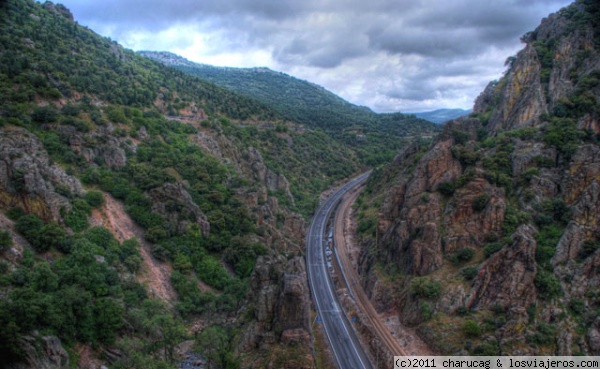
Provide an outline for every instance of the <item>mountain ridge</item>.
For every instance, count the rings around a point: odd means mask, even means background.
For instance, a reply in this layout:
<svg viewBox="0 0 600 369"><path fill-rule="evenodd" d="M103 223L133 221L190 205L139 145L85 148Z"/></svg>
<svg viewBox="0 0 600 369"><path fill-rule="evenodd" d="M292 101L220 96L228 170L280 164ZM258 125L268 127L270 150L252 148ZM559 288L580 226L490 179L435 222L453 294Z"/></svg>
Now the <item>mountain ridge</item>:
<svg viewBox="0 0 600 369"><path fill-rule="evenodd" d="M358 228L363 242L361 265L367 288L380 308L396 312L402 323L415 328L421 337L443 355L600 355L600 295L597 290L600 279L600 119L600 5L596 0L579 0L544 19L538 28L523 37L524 48L509 60L509 68L500 80L491 82L477 99L471 116L448 121L442 133L429 145L414 144L398 153L393 163L373 172L360 203ZM391 304L389 296L398 296Z"/></svg>
<svg viewBox="0 0 600 369"><path fill-rule="evenodd" d="M441 124L454 119L470 114L472 111L472 109L449 109L437 109L432 111L428 111L412 113L417 117L437 124Z"/></svg>

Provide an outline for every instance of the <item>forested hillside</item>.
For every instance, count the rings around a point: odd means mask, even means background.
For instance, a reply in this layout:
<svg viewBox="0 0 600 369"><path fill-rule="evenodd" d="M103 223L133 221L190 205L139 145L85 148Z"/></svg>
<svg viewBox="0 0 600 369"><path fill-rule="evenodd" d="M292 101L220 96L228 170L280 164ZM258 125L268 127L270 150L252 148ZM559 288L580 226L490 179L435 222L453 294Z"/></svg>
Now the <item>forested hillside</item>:
<svg viewBox="0 0 600 369"><path fill-rule="evenodd" d="M0 3L0 254L0 367L42 367L54 360L57 367L74 367L89 362L114 368L175 368L175 347L185 339L203 338L197 348L216 366L234 368L247 361L245 367L263 367L285 356L293 365L312 365L311 343L306 340L292 346L284 339L288 331L307 332L309 307L302 254L305 217L315 209L319 193L336 181L355 173L361 165L354 151L322 132L300 128L297 123L257 101L148 60L74 22L71 13L64 6L25 0L11 0Z"/></svg>
<svg viewBox="0 0 600 369"><path fill-rule="evenodd" d="M140 54L184 72L205 79L270 107L286 119L300 123L309 128L318 128L350 145L358 152L361 159L368 165L378 165L389 161L402 146L405 138L434 135L440 128L427 121L412 116L399 113L389 114L377 114L368 108L354 105L318 85L266 68L226 68L194 63L171 53L145 51Z"/></svg>
<svg viewBox="0 0 600 369"><path fill-rule="evenodd" d="M393 311L405 325L413 326L433 348L445 354L504 355L600 355L600 349L600 61L600 7L597 1L580 0L543 20L537 29L523 36L524 49L508 60L508 69L500 80L492 82L478 98L472 116L449 122L431 145L413 145L400 152L392 164L373 173L360 203L358 228L363 240L362 268L367 278L366 285L380 309Z"/></svg>

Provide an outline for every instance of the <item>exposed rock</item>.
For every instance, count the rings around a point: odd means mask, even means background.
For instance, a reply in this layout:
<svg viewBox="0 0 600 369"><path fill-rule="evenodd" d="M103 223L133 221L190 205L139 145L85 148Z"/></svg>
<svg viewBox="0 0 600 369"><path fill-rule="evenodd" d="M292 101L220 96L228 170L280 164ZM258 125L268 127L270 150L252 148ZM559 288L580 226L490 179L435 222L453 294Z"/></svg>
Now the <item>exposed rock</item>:
<svg viewBox="0 0 600 369"><path fill-rule="evenodd" d="M288 261L284 256L263 256L259 258L250 280L251 295L254 296L255 305L254 314L255 318L245 330L239 347L243 351L248 351L261 347L265 347L284 340L283 333L287 332L284 339L289 343L309 342L302 340L290 340L290 336L304 337L304 332L309 332L309 292L305 272L304 259L299 256Z"/></svg>
<svg viewBox="0 0 600 369"><path fill-rule="evenodd" d="M265 165L261 154L257 149L250 147L248 149L243 157L249 163L254 175L255 179L266 186L269 191L283 191L286 197L287 197L291 204L294 204L294 199L289 188L289 183L286 177L281 174L278 174L274 172Z"/></svg>
<svg viewBox="0 0 600 369"><path fill-rule="evenodd" d="M487 236L500 234L504 220L506 208L505 190L492 185L481 177L477 177L457 191L444 210L444 225L447 235L443 238L444 252L447 255L459 249L470 247L482 247ZM483 210L474 210L474 204L483 193L489 198Z"/></svg>
<svg viewBox="0 0 600 369"><path fill-rule="evenodd" d="M69 368L69 358L68 354L61 344L60 338L53 336L25 336L23 339L23 346L25 353L25 358L23 362L18 364L9 365L7 369L65 369Z"/></svg>
<svg viewBox="0 0 600 369"><path fill-rule="evenodd" d="M22 128L8 128L0 129L0 206L6 208L18 206L29 212L33 212L45 220L53 219L57 221L61 221L60 208L70 210L71 206L68 200L57 192L80 196L86 193L77 178L67 175L62 168L55 164L51 164L48 155L41 142L32 134Z"/></svg>
<svg viewBox="0 0 600 369"><path fill-rule="evenodd" d="M42 5L48 10L64 17L71 21L75 21L73 15L70 10L63 5L61 4L55 4L49 1L47 1Z"/></svg>
<svg viewBox="0 0 600 369"><path fill-rule="evenodd" d="M99 160L110 168L121 168L125 166L127 162L127 157L125 151L121 146L127 146L131 151L136 152L135 146L130 145L126 145L120 141L117 137L111 135L112 126L107 127L102 129L97 132L82 134L73 127L67 126L55 127L56 131L68 137L70 147L78 154L83 156L89 164Z"/></svg>
<svg viewBox="0 0 600 369"><path fill-rule="evenodd" d="M600 318L596 318L593 325L589 329L587 333L587 339L591 352L590 354L595 356L600 355Z"/></svg>
<svg viewBox="0 0 600 369"><path fill-rule="evenodd" d="M576 259L581 250L584 241L586 237L584 227L571 220L559 241L554 255L551 261L553 266L571 259Z"/></svg>
<svg viewBox="0 0 600 369"><path fill-rule="evenodd" d="M505 309L512 306L526 307L536 300L534 280L537 270L535 258L536 241L533 237L536 229L527 225L521 225L512 237L512 244L491 256L481 267L478 274L473 283L467 307L474 309L489 309L496 306L500 306Z"/></svg>
<svg viewBox="0 0 600 369"><path fill-rule="evenodd" d="M149 195L152 199L152 210L163 217L169 230L174 233L184 234L188 229L191 224L197 224L199 225L203 235L208 236L210 232L210 224L204 214L194 202L191 196L181 182L175 183L167 183L162 186L149 191Z"/></svg>

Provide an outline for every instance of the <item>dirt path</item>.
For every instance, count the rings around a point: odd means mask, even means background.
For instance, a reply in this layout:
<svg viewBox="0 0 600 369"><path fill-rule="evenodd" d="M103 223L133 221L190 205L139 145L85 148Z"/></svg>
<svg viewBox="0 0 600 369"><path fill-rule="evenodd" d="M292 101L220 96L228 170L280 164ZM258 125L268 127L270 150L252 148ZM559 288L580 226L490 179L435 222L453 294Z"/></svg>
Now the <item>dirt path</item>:
<svg viewBox="0 0 600 369"><path fill-rule="evenodd" d="M149 288L150 294L168 303L172 303L176 298L176 294L170 282L172 268L169 264L160 262L153 257L151 253L151 244L145 240L143 229L133 221L125 211L123 204L119 202L108 194L104 193L104 206L99 210L94 210L92 214L92 224L105 227L121 242L130 238L136 238L141 245L140 252L143 262L142 270L139 276L138 281L145 284Z"/></svg>
<svg viewBox="0 0 600 369"><path fill-rule="evenodd" d="M397 355L433 355L433 353L427 346L414 332L402 326L397 315L392 312L388 312L381 316L375 309L360 284L356 266L360 250L354 237L356 226L352 214L352 206L359 195L361 188L345 195L336 213L335 222L335 234L337 254L341 265L343 267L348 286L352 293L357 305L367 317L376 334L385 345L392 356Z"/></svg>

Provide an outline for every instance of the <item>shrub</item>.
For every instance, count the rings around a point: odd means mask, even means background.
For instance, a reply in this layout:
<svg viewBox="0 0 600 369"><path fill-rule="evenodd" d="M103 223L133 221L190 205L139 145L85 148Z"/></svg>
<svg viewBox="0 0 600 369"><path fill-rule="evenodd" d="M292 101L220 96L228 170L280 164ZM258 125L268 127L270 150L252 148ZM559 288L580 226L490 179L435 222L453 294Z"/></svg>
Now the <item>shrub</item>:
<svg viewBox="0 0 600 369"><path fill-rule="evenodd" d="M456 185L455 182L451 181L447 181L440 184L438 188L438 191L444 195L449 196L453 195L456 189Z"/></svg>
<svg viewBox="0 0 600 369"><path fill-rule="evenodd" d="M600 249L600 241L596 240L588 240L584 241L583 246L579 253L578 258L581 260L585 259L596 252L596 250Z"/></svg>
<svg viewBox="0 0 600 369"><path fill-rule="evenodd" d="M475 266L469 266L464 268L460 270L460 272L463 278L467 281L474 279L478 272L478 268Z"/></svg>
<svg viewBox="0 0 600 369"><path fill-rule="evenodd" d="M3 252L9 249L12 245L12 239L9 233L5 231L0 231L0 252Z"/></svg>
<svg viewBox="0 0 600 369"><path fill-rule="evenodd" d="M431 319L433 312L431 305L427 302L422 302L419 306L420 314L424 321Z"/></svg>
<svg viewBox="0 0 600 369"><path fill-rule="evenodd" d="M538 271L535 277L534 282L538 290L538 292L543 299L550 299L559 295L560 295L561 289L560 283L556 276L552 273L538 267Z"/></svg>
<svg viewBox="0 0 600 369"><path fill-rule="evenodd" d="M459 250L458 250L451 255L450 260L453 264L457 264L465 262L471 260L475 253L475 251L471 248L464 248Z"/></svg>
<svg viewBox="0 0 600 369"><path fill-rule="evenodd" d="M556 327L550 324L540 323L537 327L536 331L533 335L528 337L528 339L531 343L544 345L545 344L550 344L554 341L554 337L556 332Z"/></svg>
<svg viewBox="0 0 600 369"><path fill-rule="evenodd" d="M473 338L479 337L481 334L481 329L479 325L476 321L470 320L468 320L463 323L462 328L463 333L468 337Z"/></svg>
<svg viewBox="0 0 600 369"><path fill-rule="evenodd" d="M483 343L476 346L473 351L473 354L477 356L495 356L500 354L497 342L493 343Z"/></svg>
<svg viewBox="0 0 600 369"><path fill-rule="evenodd" d="M486 193L482 193L475 198L472 204L472 206L473 210L479 212L485 209L490 200L490 196Z"/></svg>
<svg viewBox="0 0 600 369"><path fill-rule="evenodd" d="M101 207L104 203L103 193L96 191L88 191L85 195L84 200L93 208L97 208Z"/></svg>
<svg viewBox="0 0 600 369"><path fill-rule="evenodd" d="M577 298L572 298L569 303L569 306L571 310L574 314L579 315L583 314L585 310L585 302L583 299Z"/></svg>
<svg viewBox="0 0 600 369"><path fill-rule="evenodd" d="M22 208L18 207L14 207L9 209L5 212L5 213L8 218L14 221L16 221L21 217L27 214L25 212Z"/></svg>
<svg viewBox="0 0 600 369"><path fill-rule="evenodd" d="M38 241L39 233L41 229L44 225L43 221L33 214L29 214L20 217L17 221L15 225L15 229L20 233L33 245L37 245Z"/></svg>
<svg viewBox="0 0 600 369"><path fill-rule="evenodd" d="M417 277L410 281L410 290L412 294L420 297L429 298L435 298L439 297L441 286L440 281L432 280L427 277Z"/></svg>
<svg viewBox="0 0 600 369"><path fill-rule="evenodd" d="M495 242L493 243L487 244L484 248L484 255L487 259L488 258L493 254L501 250L504 246L501 242Z"/></svg>

